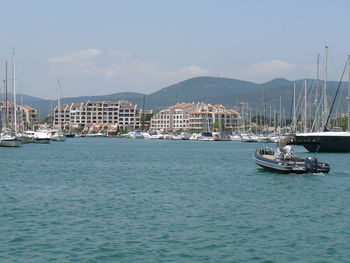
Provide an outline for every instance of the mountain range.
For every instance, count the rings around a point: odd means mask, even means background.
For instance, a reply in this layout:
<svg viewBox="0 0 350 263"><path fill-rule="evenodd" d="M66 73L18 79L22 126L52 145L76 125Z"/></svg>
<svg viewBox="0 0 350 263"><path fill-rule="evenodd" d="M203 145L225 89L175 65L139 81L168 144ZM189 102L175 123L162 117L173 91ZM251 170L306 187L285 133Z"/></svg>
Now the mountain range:
<svg viewBox="0 0 350 263"><path fill-rule="evenodd" d="M156 112L168 106L176 104L178 102L203 102L215 104L221 104L238 109L240 108L243 102L248 103L252 108L252 112L257 111L262 111L264 103L273 109L279 109L279 101L281 96L282 102L282 106L288 115L291 108L293 97L293 85L296 84L297 97L303 92L304 80L300 80L292 81L280 78L263 83L257 83L228 78L212 77L195 77L161 89L151 94L146 94L130 92L116 93L107 95L95 96L70 97L61 99L61 104L65 104L78 103L90 101L117 100L127 100L142 107L143 98L145 97L145 109L152 109ZM24 104L31 106L39 111L40 118L44 118L49 114L50 110L56 106L57 102L54 100L47 100L26 95L17 95L17 103L23 101ZM327 82L329 98L333 98L338 84L335 80ZM316 80L307 78L308 92L315 91ZM345 89L343 89L339 97L345 97ZM323 85L320 80L319 87Z"/></svg>

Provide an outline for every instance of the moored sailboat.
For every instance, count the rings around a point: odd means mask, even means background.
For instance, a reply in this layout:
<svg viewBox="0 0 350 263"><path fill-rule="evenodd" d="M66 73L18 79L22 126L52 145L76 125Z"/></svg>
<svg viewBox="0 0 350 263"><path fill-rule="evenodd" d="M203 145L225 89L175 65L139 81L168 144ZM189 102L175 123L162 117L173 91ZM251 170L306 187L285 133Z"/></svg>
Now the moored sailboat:
<svg viewBox="0 0 350 263"><path fill-rule="evenodd" d="M312 152L350 152L350 133L349 129L350 107L350 55L346 63L334 98L328 114L327 109L328 109L327 98L327 45L326 47L326 54L325 79L323 91L323 116L322 120L323 124L323 131L297 133L288 139L288 144L301 145L309 151ZM347 66L349 69L348 96L348 131L332 131L328 126L332 112L342 81L346 68Z"/></svg>
<svg viewBox="0 0 350 263"><path fill-rule="evenodd" d="M61 142L66 140L66 138L62 131L61 119L62 117L61 111L60 96L60 84L59 79L57 79L58 85L58 94L57 105L58 115L57 113L58 119L58 129L56 130L52 130L51 133L51 140L54 141Z"/></svg>

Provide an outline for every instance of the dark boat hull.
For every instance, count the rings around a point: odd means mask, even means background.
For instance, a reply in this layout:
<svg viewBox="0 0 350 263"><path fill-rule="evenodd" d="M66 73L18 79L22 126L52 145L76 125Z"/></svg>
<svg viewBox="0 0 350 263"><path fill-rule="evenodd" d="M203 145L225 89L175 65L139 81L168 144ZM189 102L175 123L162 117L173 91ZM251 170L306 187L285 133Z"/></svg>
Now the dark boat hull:
<svg viewBox="0 0 350 263"><path fill-rule="evenodd" d="M332 135L328 136L326 135L322 136L316 135L310 135L306 136L294 135L289 143L295 145L301 145L305 148L310 152L341 152L345 153L350 152L350 136L336 136Z"/></svg>

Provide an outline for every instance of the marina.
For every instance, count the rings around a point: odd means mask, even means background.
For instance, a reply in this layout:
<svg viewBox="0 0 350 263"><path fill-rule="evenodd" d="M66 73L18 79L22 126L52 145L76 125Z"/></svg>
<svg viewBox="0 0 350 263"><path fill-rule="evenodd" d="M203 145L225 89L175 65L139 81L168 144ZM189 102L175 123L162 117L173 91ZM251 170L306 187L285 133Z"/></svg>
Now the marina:
<svg viewBox="0 0 350 263"><path fill-rule="evenodd" d="M350 1L225 1L200 0L152 1L3 1L0 28L1 36L0 49L0 263L297 263L350 263L350 158L350 58L347 29L350 6Z"/></svg>
<svg viewBox="0 0 350 263"><path fill-rule="evenodd" d="M229 261L253 262L273 259L277 262L329 261L338 262L346 259L350 248L347 241L349 237L348 227L349 210L345 208L350 201L349 188L350 174L347 168L347 154L319 153L316 158L329 162L333 167L328 175L292 175L269 172L255 165L251 157L255 149L265 145L257 143L229 142L203 143L199 141L165 140L145 140L98 138L73 138L63 143L39 144L29 144L17 149L0 148L1 183L0 200L0 244L0 261L7 262L21 261L24 256L28 262L66 261L83 262L92 261L117 262L182 262ZM310 155L302 147L296 146L295 151L302 158ZM242 253L232 253L232 245Z"/></svg>

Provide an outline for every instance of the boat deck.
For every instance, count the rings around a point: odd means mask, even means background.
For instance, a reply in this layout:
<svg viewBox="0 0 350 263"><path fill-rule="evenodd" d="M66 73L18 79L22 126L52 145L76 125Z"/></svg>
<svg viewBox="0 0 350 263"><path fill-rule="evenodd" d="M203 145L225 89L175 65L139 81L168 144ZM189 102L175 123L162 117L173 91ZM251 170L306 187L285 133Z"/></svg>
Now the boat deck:
<svg viewBox="0 0 350 263"><path fill-rule="evenodd" d="M300 161L288 160L283 160L286 162L293 165L304 165L305 163L304 161ZM270 160L275 160L273 155L265 154L266 155L262 155L262 157Z"/></svg>

